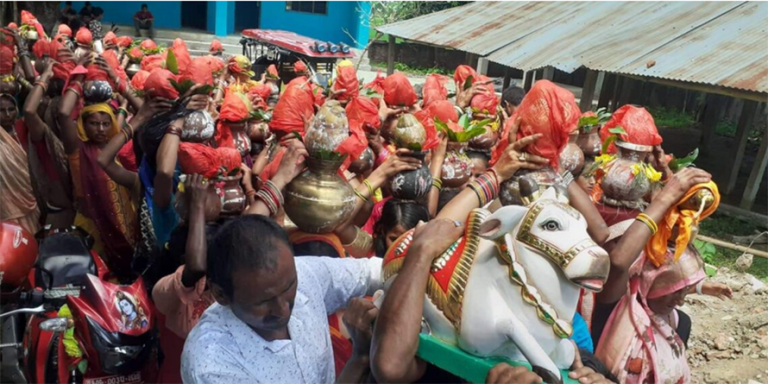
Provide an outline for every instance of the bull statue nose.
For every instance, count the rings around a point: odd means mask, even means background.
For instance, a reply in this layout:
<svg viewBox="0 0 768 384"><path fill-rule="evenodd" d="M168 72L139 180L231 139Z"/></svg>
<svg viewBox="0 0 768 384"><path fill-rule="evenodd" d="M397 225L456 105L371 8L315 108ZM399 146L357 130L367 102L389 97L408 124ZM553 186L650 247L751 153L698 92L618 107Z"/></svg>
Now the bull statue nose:
<svg viewBox="0 0 768 384"><path fill-rule="evenodd" d="M578 254L571 262L565 270L566 277L573 283L581 287L591 291L598 292L602 290L609 273L610 265L610 260L606 251L599 247L595 246L584 250Z"/></svg>

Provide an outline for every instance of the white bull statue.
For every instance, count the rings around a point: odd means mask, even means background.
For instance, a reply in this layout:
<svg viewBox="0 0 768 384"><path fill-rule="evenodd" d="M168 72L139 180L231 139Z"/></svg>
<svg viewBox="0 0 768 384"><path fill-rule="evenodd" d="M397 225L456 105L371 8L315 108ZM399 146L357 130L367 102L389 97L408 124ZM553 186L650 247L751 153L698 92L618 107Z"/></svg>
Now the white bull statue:
<svg viewBox="0 0 768 384"><path fill-rule="evenodd" d="M458 346L470 354L485 357L503 357L516 361L528 361L547 382L562 382L559 369L570 369L576 354L573 345L568 339L572 333L571 324L582 288L593 291L601 290L609 271L609 259L607 253L593 242L587 232L587 223L580 213L565 203L558 201L555 190L551 187L537 200L527 206L505 206L492 214L484 209L476 209L468 216L465 234L434 261L428 283L423 315L429 332L435 337ZM383 272L386 290L399 272L411 242L413 231L409 231L397 240L388 251L384 261Z"/></svg>

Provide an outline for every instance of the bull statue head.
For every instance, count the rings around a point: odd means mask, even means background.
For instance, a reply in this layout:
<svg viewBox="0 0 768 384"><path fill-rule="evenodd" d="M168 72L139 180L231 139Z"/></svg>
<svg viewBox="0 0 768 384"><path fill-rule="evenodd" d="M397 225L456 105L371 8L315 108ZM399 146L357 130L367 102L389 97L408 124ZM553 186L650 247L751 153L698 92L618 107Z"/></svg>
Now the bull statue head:
<svg viewBox="0 0 768 384"><path fill-rule="evenodd" d="M531 275L548 275L548 271L559 272L571 283L592 291L601 291L608 275L610 263L607 253L592 240L588 234L586 221L580 213L565 202L563 194L558 194L555 188L550 188L526 206L508 206L502 207L484 221L480 230L480 236L491 241L504 243L513 250L517 262Z"/></svg>

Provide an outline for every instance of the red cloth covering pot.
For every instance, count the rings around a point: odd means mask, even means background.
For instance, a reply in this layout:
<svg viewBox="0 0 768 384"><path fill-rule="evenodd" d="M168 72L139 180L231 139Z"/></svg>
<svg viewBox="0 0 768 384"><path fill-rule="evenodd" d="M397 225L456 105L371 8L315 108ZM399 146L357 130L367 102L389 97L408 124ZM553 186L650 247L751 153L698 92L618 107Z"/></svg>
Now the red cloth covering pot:
<svg viewBox="0 0 768 384"><path fill-rule="evenodd" d="M434 120L435 114L434 116L435 110L430 108L426 109L423 109L414 113L414 115L424 127L426 134L426 138L422 146L422 151L430 150L438 146L440 140L437 133L436 126Z"/></svg>
<svg viewBox="0 0 768 384"><path fill-rule="evenodd" d="M496 96L493 84L487 84L483 87L487 89L486 93L473 96L470 103L470 107L475 111L493 115L495 115L497 107L499 103L499 98ZM485 82L491 79L483 75L479 75L475 78L480 82Z"/></svg>
<svg viewBox="0 0 768 384"><path fill-rule="evenodd" d="M179 146L178 155L178 159L181 169L184 174L199 174L206 178L213 178L219 175L221 164L219 152L213 148L203 144L195 143L181 142Z"/></svg>
<svg viewBox="0 0 768 384"><path fill-rule="evenodd" d="M6 45L0 45L0 76L8 75L13 73L14 61L14 56L15 56L13 48Z"/></svg>
<svg viewBox="0 0 768 384"><path fill-rule="evenodd" d="M368 145L368 141L361 124L352 124L350 121L349 128L349 137L346 139L335 148L335 152L336 152L342 155L347 155L340 168L340 172L344 172L352 162L358 159Z"/></svg>
<svg viewBox="0 0 768 384"><path fill-rule="evenodd" d="M32 52L37 59L43 58L43 56L47 56L52 57L50 50L50 41L44 39L40 39L35 42L32 48Z"/></svg>
<svg viewBox="0 0 768 384"><path fill-rule="evenodd" d="M151 39L147 39L143 41L142 41L139 46L142 50L154 50L157 48L157 44L152 40Z"/></svg>
<svg viewBox="0 0 768 384"><path fill-rule="evenodd" d="M138 47L134 47L128 51L128 55L131 60L135 62L141 62L144 58L145 56L142 50Z"/></svg>
<svg viewBox="0 0 768 384"><path fill-rule="evenodd" d="M417 99L417 96L412 85L405 75L401 73L394 73L386 78L383 82L384 98L386 104L392 107L397 107L402 106L409 107L416 103Z"/></svg>
<svg viewBox="0 0 768 384"><path fill-rule="evenodd" d="M336 69L337 75L332 87L334 91L344 90L345 91L336 96L336 99L343 101L349 100L359 95L359 83L353 63L348 60L344 60L338 64Z"/></svg>
<svg viewBox="0 0 768 384"><path fill-rule="evenodd" d="M272 64L268 66L266 73L266 78L275 80L279 80L279 75L276 66Z"/></svg>
<svg viewBox="0 0 768 384"><path fill-rule="evenodd" d="M442 122L446 123L450 121L454 122L458 122L459 118L457 110L451 102L447 100L440 100L433 103L426 107L426 111L432 119L437 118Z"/></svg>
<svg viewBox="0 0 768 384"><path fill-rule="evenodd" d="M101 55L113 70L118 77L119 77L124 84L128 79L127 75L124 70L120 64L117 54L114 50L105 50Z"/></svg>
<svg viewBox="0 0 768 384"><path fill-rule="evenodd" d="M221 165L224 169L226 175L233 171L237 169L241 166L242 162L242 158L239 151L237 149L228 147L220 147L216 149L219 157Z"/></svg>
<svg viewBox="0 0 768 384"><path fill-rule="evenodd" d="M102 40L103 41L105 45L112 45L116 46L117 44L117 37L114 32L110 31L105 34L105 35Z"/></svg>
<svg viewBox="0 0 768 384"><path fill-rule="evenodd" d="M86 46L91 46L93 42L93 38L92 34L88 28L82 27L81 27L76 34L75 39L78 44Z"/></svg>
<svg viewBox="0 0 768 384"><path fill-rule="evenodd" d="M211 56L204 56L204 57L208 62L212 72L214 76L218 76L224 69L226 65L223 61L218 58Z"/></svg>
<svg viewBox="0 0 768 384"><path fill-rule="evenodd" d="M22 25L29 25L34 27L40 39L44 39L47 36L44 29L42 25L33 14L25 10L21 10L21 21Z"/></svg>
<svg viewBox="0 0 768 384"><path fill-rule="evenodd" d="M576 127L581 113L575 101L573 93L547 80L540 80L535 83L530 92L528 92L510 121L514 121L519 117L521 121L517 136L518 140L537 133L544 135L526 148L526 152L549 159L551 167L557 169L559 154L568 142L569 133ZM490 165L495 164L506 149L509 142L508 137L511 124L505 124L505 129L501 136L499 144L494 148Z"/></svg>
<svg viewBox="0 0 768 384"><path fill-rule="evenodd" d="M298 76L293 79L287 84L286 88L293 86L301 86L308 87L314 98L314 104L318 106L324 105L326 98L323 93L323 89L314 83L308 80L307 76Z"/></svg>
<svg viewBox="0 0 768 384"><path fill-rule="evenodd" d="M381 73L381 71L378 71L375 79L368 83L363 86L363 88L367 88L380 95L384 96L384 89L383 85L385 78ZM380 98L372 98L375 103L378 104Z"/></svg>
<svg viewBox="0 0 768 384"><path fill-rule="evenodd" d="M238 92L227 92L222 103L221 107L215 136L215 140L219 147L235 148L234 139L230 129L225 122L239 122L248 118L251 110L251 104L246 95Z"/></svg>
<svg viewBox="0 0 768 384"><path fill-rule="evenodd" d="M259 96L262 100L258 103L253 105L253 108L256 109L266 110L268 107L266 101L269 97L271 93L271 87L268 85L263 83L259 83L252 87L248 92L249 98L255 96Z"/></svg>
<svg viewBox="0 0 768 384"><path fill-rule="evenodd" d="M381 124L381 120L379 119L378 106L372 99L365 97L359 96L352 99L346 106L346 114L351 128L354 125L363 128L367 126L376 130L380 128Z"/></svg>
<svg viewBox="0 0 768 384"><path fill-rule="evenodd" d="M281 132L295 132L304 133L304 120L310 120L314 114L314 97L309 86L303 85L288 86L285 91L281 96L276 105L273 112L272 119L269 124L271 130Z"/></svg>
<svg viewBox="0 0 768 384"><path fill-rule="evenodd" d="M71 38L73 33L71 29L68 25L64 24L60 24L57 29L58 34L67 36Z"/></svg>
<svg viewBox="0 0 768 384"><path fill-rule="evenodd" d="M478 75L476 71L471 67L467 65L459 65L456 69L454 73L454 80L459 88L462 90L467 79L471 76L473 77L472 84L478 80Z"/></svg>
<svg viewBox="0 0 768 384"><path fill-rule="evenodd" d="M308 69L306 65L302 60L298 60L294 65L294 72L297 74L306 74L309 72Z"/></svg>
<svg viewBox="0 0 768 384"><path fill-rule="evenodd" d="M130 83L133 89L143 91L145 88L145 83L150 74L151 73L143 70L139 70L132 78Z"/></svg>
<svg viewBox="0 0 768 384"><path fill-rule="evenodd" d="M659 134L653 118L649 112L643 108L630 105L624 105L613 113L610 120L601 128L600 133L601 140L604 141L613 134L608 131L612 128L622 127L626 133L618 135L620 140L633 144L651 146L660 145L662 142L662 138ZM613 143L608 147L608 153L616 153L616 149Z"/></svg>
<svg viewBox="0 0 768 384"><path fill-rule="evenodd" d="M133 39L129 36L120 36L116 38L116 44L118 47L125 48L129 47L133 42Z"/></svg>
<svg viewBox="0 0 768 384"><path fill-rule="evenodd" d="M180 66L180 77L179 81L182 82L186 80L192 80L195 84L202 85L213 85L214 83L212 71L210 67L210 62L204 57L197 57L190 60L190 62L182 72Z"/></svg>
<svg viewBox="0 0 768 384"><path fill-rule="evenodd" d="M140 68L146 71L153 72L159 69L164 69L165 64L164 60L162 56L158 54L154 55L145 56L141 61Z"/></svg>
<svg viewBox="0 0 768 384"><path fill-rule="evenodd" d="M171 49L174 53L177 62L178 68L178 73L183 73L191 63L191 57L188 49L186 44L183 39L177 38L173 41Z"/></svg>
<svg viewBox="0 0 768 384"><path fill-rule="evenodd" d="M211 43L210 46L209 51L211 54L215 53L224 52L223 47L219 40L214 39Z"/></svg>
<svg viewBox="0 0 768 384"><path fill-rule="evenodd" d="M18 25L16 23L12 22L10 22L7 26L7 28L14 30L18 30Z"/></svg>
<svg viewBox="0 0 768 384"><path fill-rule="evenodd" d="M422 91L423 98L422 107L425 108L436 101L447 100L448 91L446 87L448 80L447 76L436 74L429 74L426 79Z"/></svg>
<svg viewBox="0 0 768 384"><path fill-rule="evenodd" d="M247 75L251 78L254 74L251 70L251 61L246 57L242 55L236 55L229 58L227 62L227 67L230 73L237 75Z"/></svg>
<svg viewBox="0 0 768 384"><path fill-rule="evenodd" d="M177 99L179 96L178 91L171 85L170 81L171 79L175 80L177 79L176 75L165 69L155 69L157 70L151 71L144 84L144 88L148 96L153 97L158 97L173 100Z"/></svg>

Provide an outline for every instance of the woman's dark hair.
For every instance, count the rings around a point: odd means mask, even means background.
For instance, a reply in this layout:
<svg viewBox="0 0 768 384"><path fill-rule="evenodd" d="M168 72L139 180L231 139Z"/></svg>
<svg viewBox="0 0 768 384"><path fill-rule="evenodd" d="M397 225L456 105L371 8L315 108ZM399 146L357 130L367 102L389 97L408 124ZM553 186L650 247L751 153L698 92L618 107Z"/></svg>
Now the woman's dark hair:
<svg viewBox="0 0 768 384"><path fill-rule="evenodd" d="M292 248L296 256L315 256L338 257L342 257L345 255L338 255L338 251L332 246L324 242L320 241L309 241L304 243L296 244L292 244Z"/></svg>
<svg viewBox="0 0 768 384"><path fill-rule="evenodd" d="M387 250L386 241L386 233L399 225L408 230L416 227L419 221L425 222L429 221L429 214L427 208L421 205L411 201L402 201L393 199L386 202L382 210L382 214L379 220L374 227L374 249L377 257L384 257Z"/></svg>
<svg viewBox="0 0 768 384"><path fill-rule="evenodd" d="M465 152L470 159L479 159L483 161L487 164L490 160L490 157L488 153L473 150L469 150Z"/></svg>
<svg viewBox="0 0 768 384"><path fill-rule="evenodd" d="M439 212L454 198L461 192L461 188L443 188L439 193L437 212Z"/></svg>
<svg viewBox="0 0 768 384"><path fill-rule="evenodd" d="M519 106L523 99L525 95L525 89L515 86L511 86L503 91L501 100L516 106Z"/></svg>
<svg viewBox="0 0 768 384"><path fill-rule="evenodd" d="M208 242L207 257L207 281L220 287L224 295L231 298L234 292L232 276L236 270L272 270L276 267L278 255L277 248L282 245L290 250L291 246L286 231L269 218L261 215L244 215L231 220L222 226Z"/></svg>

